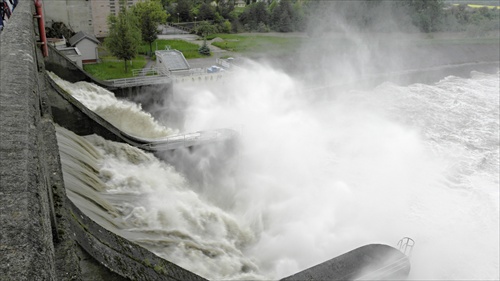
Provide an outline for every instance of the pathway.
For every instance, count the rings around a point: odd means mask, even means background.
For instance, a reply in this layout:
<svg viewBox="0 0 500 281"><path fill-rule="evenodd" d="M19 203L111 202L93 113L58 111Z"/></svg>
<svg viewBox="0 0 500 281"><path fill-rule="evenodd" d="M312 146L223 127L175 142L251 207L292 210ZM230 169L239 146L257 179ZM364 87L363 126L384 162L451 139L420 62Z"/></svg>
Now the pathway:
<svg viewBox="0 0 500 281"><path fill-rule="evenodd" d="M226 51L211 44L216 41L217 41L217 37L211 40L207 40L207 44L211 50L212 56L204 58L193 59L189 59L188 62L192 68L204 68L209 67L215 64L217 59L224 56L234 56L233 53ZM180 31L176 33L174 27L168 27L168 32L165 34L158 35L158 39L174 40L177 39L186 41L201 46L203 45L203 39L195 34L187 34Z"/></svg>

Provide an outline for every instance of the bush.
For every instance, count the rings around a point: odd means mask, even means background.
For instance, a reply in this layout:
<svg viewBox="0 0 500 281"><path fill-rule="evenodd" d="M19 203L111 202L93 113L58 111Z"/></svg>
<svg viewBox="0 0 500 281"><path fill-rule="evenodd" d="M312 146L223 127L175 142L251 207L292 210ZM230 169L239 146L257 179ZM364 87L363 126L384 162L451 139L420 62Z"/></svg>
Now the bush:
<svg viewBox="0 0 500 281"><path fill-rule="evenodd" d="M199 48L198 52L203 55L207 56L211 56L210 49L206 43L206 41L204 41L204 44Z"/></svg>
<svg viewBox="0 0 500 281"><path fill-rule="evenodd" d="M257 31L261 33L266 33L270 31L269 27L265 24L263 22L259 22Z"/></svg>
<svg viewBox="0 0 500 281"><path fill-rule="evenodd" d="M231 33L232 31L232 25L230 21L227 20L225 21L221 24L221 28L220 29L222 33Z"/></svg>

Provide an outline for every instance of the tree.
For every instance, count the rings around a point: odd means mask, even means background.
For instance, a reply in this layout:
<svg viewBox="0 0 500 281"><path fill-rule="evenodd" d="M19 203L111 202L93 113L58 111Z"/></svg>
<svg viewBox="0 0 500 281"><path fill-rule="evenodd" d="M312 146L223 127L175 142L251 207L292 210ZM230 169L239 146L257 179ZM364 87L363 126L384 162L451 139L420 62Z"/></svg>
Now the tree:
<svg viewBox="0 0 500 281"><path fill-rule="evenodd" d="M204 21L199 23L195 30L196 34L204 37L205 40L206 38L206 36L210 34L212 34L218 32L218 30L216 26L209 23L210 22Z"/></svg>
<svg viewBox="0 0 500 281"><path fill-rule="evenodd" d="M161 4L161 0L147 0L144 2L139 2L133 6L132 10L134 14L139 20L139 25L141 32L143 41L149 44L150 48L150 53L152 53L152 43L157 39L158 31L158 24L165 23L167 19L167 15Z"/></svg>
<svg viewBox="0 0 500 281"><path fill-rule="evenodd" d="M206 56L210 56L211 51L207 44L206 40L205 39L203 44L198 50L199 53Z"/></svg>
<svg viewBox="0 0 500 281"><path fill-rule="evenodd" d="M200 6L197 17L201 21L210 20L214 20L215 18L215 11L213 7L209 4L208 3L204 3Z"/></svg>
<svg viewBox="0 0 500 281"><path fill-rule="evenodd" d="M240 22L245 26L247 26L250 31L254 31L258 29L258 27L261 22L267 26L269 19L269 14L267 10L265 2L258 2L247 6L243 12L239 17Z"/></svg>
<svg viewBox="0 0 500 281"><path fill-rule="evenodd" d="M179 20L183 22L187 22L190 21L191 17L191 14L192 4L190 0L178 0L177 5L175 11L176 14L178 14Z"/></svg>
<svg viewBox="0 0 500 281"><path fill-rule="evenodd" d="M108 17L109 35L105 40L105 45L112 55L123 61L124 59L125 71L127 73L127 61L132 59L136 56L141 39L141 34L139 28L137 27L135 15L128 10L123 0L118 16L111 14Z"/></svg>
<svg viewBox="0 0 500 281"><path fill-rule="evenodd" d="M219 0L217 7L217 11L222 17L231 21L232 19L233 21L233 17L231 12L234 10L234 5L233 1L222 1L222 2Z"/></svg>
<svg viewBox="0 0 500 281"><path fill-rule="evenodd" d="M206 36L210 34L215 33L218 31L216 26L212 25L205 21L200 23L196 29L196 34L203 36L204 40L204 42L202 46L198 50L200 54L209 56L210 54L210 49L207 44L206 40Z"/></svg>
<svg viewBox="0 0 500 281"><path fill-rule="evenodd" d="M290 1L280 1L277 5L273 10L271 16L271 23L270 23L274 30L281 32L290 32L294 30L294 26L295 16L293 8Z"/></svg>
<svg viewBox="0 0 500 281"><path fill-rule="evenodd" d="M442 19L443 11L443 0L412 0L405 2L409 7L409 12L413 22L421 31L426 32L431 32L436 31Z"/></svg>

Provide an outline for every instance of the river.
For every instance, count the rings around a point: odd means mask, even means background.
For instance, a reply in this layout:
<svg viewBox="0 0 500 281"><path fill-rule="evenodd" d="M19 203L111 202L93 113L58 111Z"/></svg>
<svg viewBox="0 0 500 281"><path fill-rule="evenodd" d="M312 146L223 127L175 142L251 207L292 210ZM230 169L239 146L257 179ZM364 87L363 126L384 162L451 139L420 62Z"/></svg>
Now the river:
<svg viewBox="0 0 500 281"><path fill-rule="evenodd" d="M328 99L316 100L304 96L301 86L286 74L262 65L255 65L232 76L231 82L209 88L186 86L176 89L184 120L183 127L158 129L163 132L182 131L188 132L216 128L235 128L240 132L241 146L230 173L218 173L218 179L202 186L196 185L170 165L147 153L124 144L114 143L97 136L79 137L61 128L58 132L64 177L69 196L80 208L105 227L149 249L160 256L209 279L280 279L366 244L381 243L395 246L400 238L408 236L417 242L411 256L412 269L409 278L415 280L499 280L499 118L499 73L489 74L473 71L468 78L448 76L433 84L414 84L403 86L386 82L368 90L344 90L332 93ZM101 104L96 95L92 97L96 104Z"/></svg>

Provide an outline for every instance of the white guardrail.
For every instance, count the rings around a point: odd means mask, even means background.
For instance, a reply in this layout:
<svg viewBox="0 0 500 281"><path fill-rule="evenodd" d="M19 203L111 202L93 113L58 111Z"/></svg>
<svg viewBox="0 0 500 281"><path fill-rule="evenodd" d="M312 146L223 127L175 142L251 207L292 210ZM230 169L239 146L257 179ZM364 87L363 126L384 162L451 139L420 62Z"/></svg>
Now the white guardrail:
<svg viewBox="0 0 500 281"><path fill-rule="evenodd" d="M155 75L166 76L170 76L170 72L164 68L162 67L154 67L156 68L138 69L134 69L132 70L132 74L134 77L139 76L148 76Z"/></svg>
<svg viewBox="0 0 500 281"><path fill-rule="evenodd" d="M120 87L155 84L159 84L171 81L175 83L196 83L219 82L228 74L227 70L232 69L238 69L239 67L230 63L227 60L216 58L216 64L221 66L225 69L219 72L209 73L204 68L196 69L191 69L189 75L176 75L162 67L142 69L136 69L132 70L134 77L128 78L109 80L115 87Z"/></svg>
<svg viewBox="0 0 500 281"><path fill-rule="evenodd" d="M172 79L168 76L160 76L156 75L158 76L139 76L128 78L116 79L107 81L111 82L114 86L118 87L131 86L145 85L156 84L169 83Z"/></svg>

